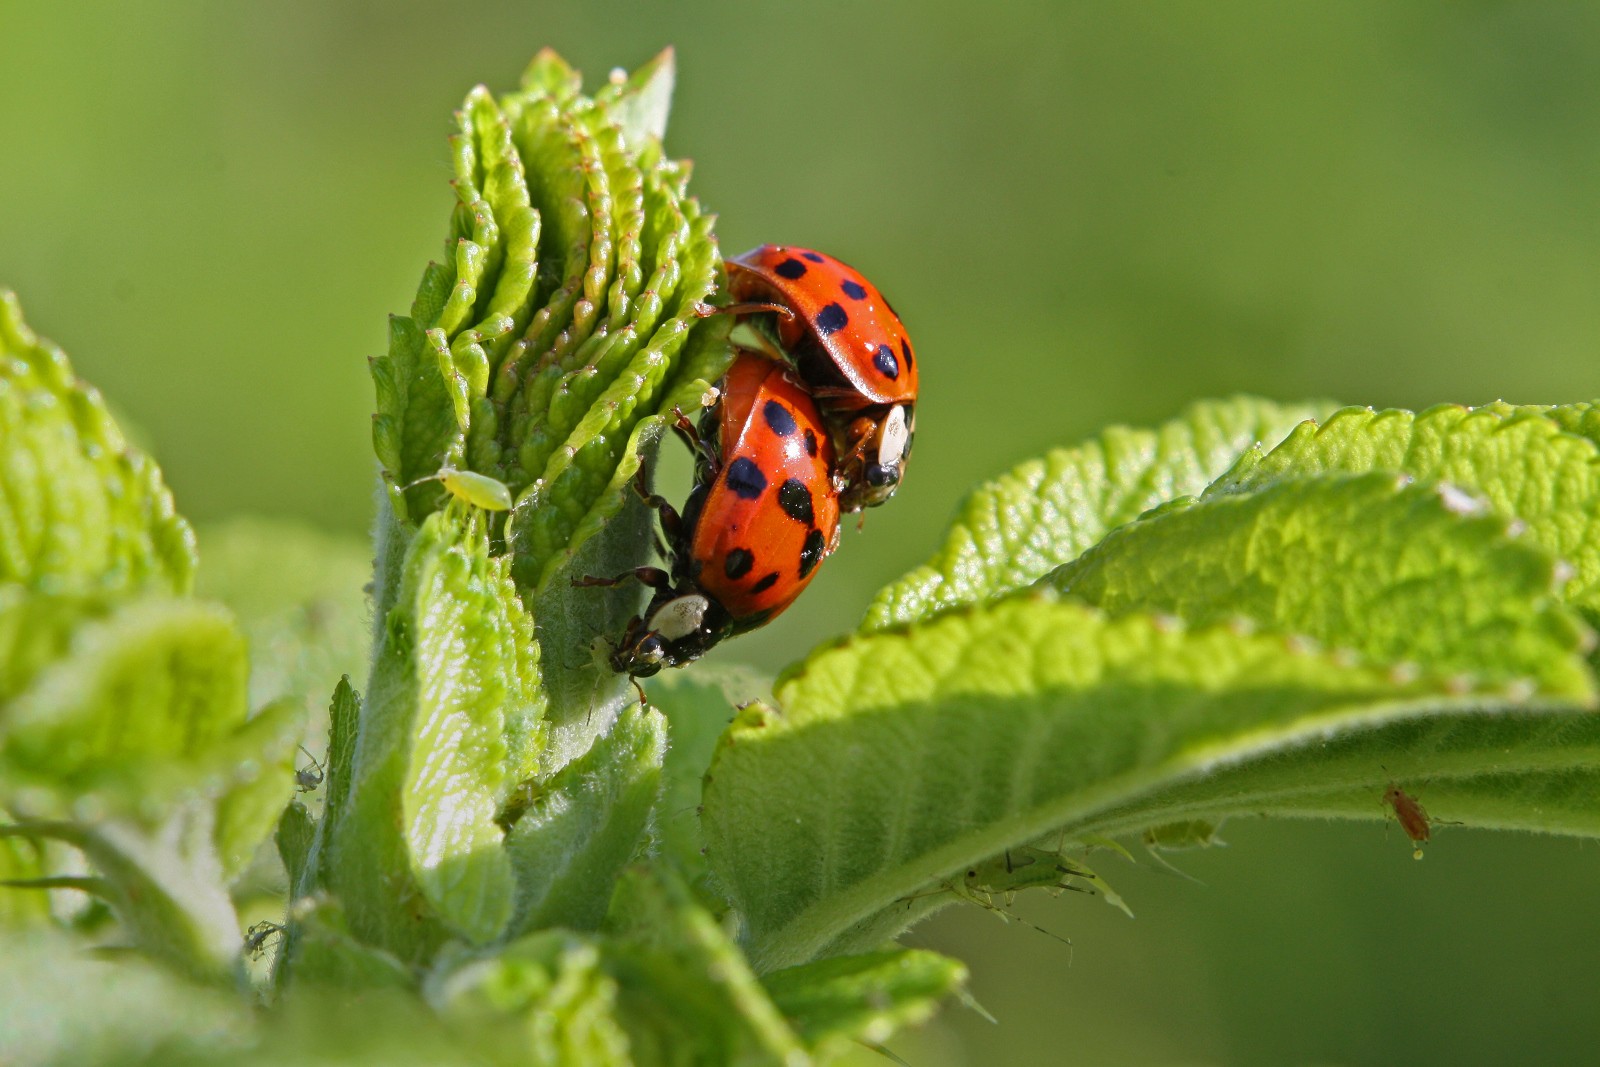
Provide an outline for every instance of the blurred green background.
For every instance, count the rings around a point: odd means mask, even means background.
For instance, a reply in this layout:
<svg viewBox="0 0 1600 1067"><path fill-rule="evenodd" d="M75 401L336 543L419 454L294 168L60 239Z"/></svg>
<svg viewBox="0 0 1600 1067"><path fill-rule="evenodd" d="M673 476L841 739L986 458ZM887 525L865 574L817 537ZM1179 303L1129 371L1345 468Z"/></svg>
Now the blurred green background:
<svg viewBox="0 0 1600 1067"><path fill-rule="evenodd" d="M476 81L506 89L538 46L551 45L597 80L675 43L681 72L668 149L697 163L692 189L714 211L726 252L773 240L822 247L861 268L888 292L913 331L927 378L907 488L847 541L794 611L718 655L775 668L854 623L875 588L928 556L959 496L978 479L1114 421L1154 422L1197 398L1246 390L1285 400L1320 395L1371 405L1589 399L1600 387L1600 6L1585 4L990 3L767 4L483 3L0 3L0 283L19 289L34 327L61 343L153 446L187 514L202 524L242 513L294 517L356 538L371 519L367 358L385 343L385 314L406 310L426 259L438 256L451 200L445 142L449 113ZM997 1027L958 1007L894 1047L914 1063L1404 1063L1593 1062L1600 917L1592 903L1600 848L1444 828L1420 865L1392 826L1231 823L1227 847L1178 859L1203 885L1109 859L1101 869L1132 902L1135 922L1088 898L1022 902L1021 914L1075 941L1076 950L972 908L949 911L908 938L967 958Z"/></svg>

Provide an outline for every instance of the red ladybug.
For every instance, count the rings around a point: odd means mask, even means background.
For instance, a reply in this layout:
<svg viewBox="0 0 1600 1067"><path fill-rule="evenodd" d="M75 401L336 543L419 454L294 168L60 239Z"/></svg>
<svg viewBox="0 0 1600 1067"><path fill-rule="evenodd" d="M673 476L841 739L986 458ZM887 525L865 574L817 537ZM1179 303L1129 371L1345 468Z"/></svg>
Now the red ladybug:
<svg viewBox="0 0 1600 1067"><path fill-rule="evenodd" d="M838 541L840 506L832 475L836 456L815 402L789 366L754 352L740 351L723 380L718 401L702 415L698 434L680 412L676 428L698 454L695 483L681 517L660 497L638 486L647 504L656 510L669 547L671 571L645 566L616 579L580 578L579 585L613 585L635 576L655 591L644 613L631 619L609 662L617 671L640 677L693 661L726 637L757 628L782 612L799 596Z"/></svg>
<svg viewBox="0 0 1600 1067"><path fill-rule="evenodd" d="M880 504L892 496L901 480L912 442L918 375L913 349L901 320L880 291L851 267L826 254L791 246L765 245L727 261L731 306L725 309L756 328L765 345L793 362L819 403L842 461L838 473L841 506L846 512Z"/></svg>

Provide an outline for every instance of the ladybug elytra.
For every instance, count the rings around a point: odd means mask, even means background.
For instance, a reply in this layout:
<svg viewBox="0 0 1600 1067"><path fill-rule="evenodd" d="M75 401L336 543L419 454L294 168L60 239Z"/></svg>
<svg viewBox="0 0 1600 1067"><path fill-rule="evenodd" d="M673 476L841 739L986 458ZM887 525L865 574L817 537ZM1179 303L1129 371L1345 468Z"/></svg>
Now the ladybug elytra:
<svg viewBox="0 0 1600 1067"><path fill-rule="evenodd" d="M693 661L726 637L757 628L778 615L799 596L838 541L840 501L832 476L836 454L815 402L789 366L754 352L740 351L723 380L718 399L703 413L698 430L679 412L675 428L697 454L695 483L681 516L664 499L645 489L642 470L636 488L657 514L667 543L670 571L644 566L617 578L583 578L576 585L612 585L636 577L654 591L646 610L631 620L609 659L613 669L640 678Z"/></svg>
<svg viewBox="0 0 1600 1067"><path fill-rule="evenodd" d="M754 328L758 345L791 361L816 399L841 459L837 475L842 510L855 511L885 502L899 486L912 443L919 375L913 350L902 321L879 290L854 269L824 253L792 246L764 245L727 261L731 306L723 308Z"/></svg>

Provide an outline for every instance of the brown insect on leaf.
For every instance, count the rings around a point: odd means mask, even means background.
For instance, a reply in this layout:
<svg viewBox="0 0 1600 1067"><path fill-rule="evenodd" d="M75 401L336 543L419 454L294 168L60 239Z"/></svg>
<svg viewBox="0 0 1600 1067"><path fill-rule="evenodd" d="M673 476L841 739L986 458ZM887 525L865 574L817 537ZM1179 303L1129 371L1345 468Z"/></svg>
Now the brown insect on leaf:
<svg viewBox="0 0 1600 1067"><path fill-rule="evenodd" d="M1429 841L1431 833L1431 823L1428 814L1419 802L1396 783L1391 782L1384 794L1384 802L1392 808L1402 829L1416 846L1413 853L1414 859L1421 859L1423 855L1421 846Z"/></svg>

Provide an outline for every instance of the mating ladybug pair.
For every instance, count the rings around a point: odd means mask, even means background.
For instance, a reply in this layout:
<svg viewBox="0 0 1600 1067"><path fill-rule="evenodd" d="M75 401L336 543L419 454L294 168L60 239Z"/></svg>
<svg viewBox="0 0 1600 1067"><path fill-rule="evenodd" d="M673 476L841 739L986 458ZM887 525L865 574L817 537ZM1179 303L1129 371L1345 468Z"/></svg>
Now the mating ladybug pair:
<svg viewBox="0 0 1600 1067"><path fill-rule="evenodd" d="M725 637L755 629L779 614L797 598L838 543L840 514L883 503L892 496L903 475L913 436L918 374L912 347L898 316L876 288L843 262L810 250L767 244L728 262L730 305L703 308L703 314L734 314L736 356L697 429L680 411L673 427L697 455L694 486L681 514L639 482L638 491L659 516L672 569L642 567L620 578L581 578L581 585L612 585L636 577L654 591L645 613L632 619L610 658L613 669L639 677L695 660Z"/></svg>

